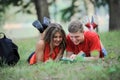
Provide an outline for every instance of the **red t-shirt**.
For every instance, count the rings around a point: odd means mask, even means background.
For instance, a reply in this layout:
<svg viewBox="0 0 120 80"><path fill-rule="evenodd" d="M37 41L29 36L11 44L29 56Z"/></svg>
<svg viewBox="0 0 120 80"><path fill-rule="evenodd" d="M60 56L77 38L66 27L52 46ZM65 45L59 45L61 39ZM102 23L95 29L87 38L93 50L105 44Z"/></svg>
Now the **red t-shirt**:
<svg viewBox="0 0 120 80"><path fill-rule="evenodd" d="M46 60L50 60L48 59L50 58L54 60L55 60L55 59L57 56L60 50L59 47L54 48L53 52L52 52L50 56L50 45L46 44L44 51L43 58L43 62L48 61ZM35 64L36 62L36 53L34 53L30 59L29 64Z"/></svg>
<svg viewBox="0 0 120 80"><path fill-rule="evenodd" d="M78 44L79 45L74 45L74 43L70 40L70 36L68 33L67 38L67 46L66 51L69 52L74 52L74 54L78 54L81 50L82 51L86 54L86 57L92 56L90 54L91 51L96 50L100 52L100 57L103 57L102 50L101 52L101 47L99 37L97 33L89 31L85 31L84 34L84 41L83 42Z"/></svg>

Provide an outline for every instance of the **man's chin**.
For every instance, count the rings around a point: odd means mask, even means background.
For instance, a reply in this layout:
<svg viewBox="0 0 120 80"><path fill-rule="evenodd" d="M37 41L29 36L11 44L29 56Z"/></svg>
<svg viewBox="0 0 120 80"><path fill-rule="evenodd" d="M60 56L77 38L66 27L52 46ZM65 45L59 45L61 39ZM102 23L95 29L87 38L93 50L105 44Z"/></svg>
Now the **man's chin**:
<svg viewBox="0 0 120 80"><path fill-rule="evenodd" d="M73 44L78 45L80 43L75 43Z"/></svg>

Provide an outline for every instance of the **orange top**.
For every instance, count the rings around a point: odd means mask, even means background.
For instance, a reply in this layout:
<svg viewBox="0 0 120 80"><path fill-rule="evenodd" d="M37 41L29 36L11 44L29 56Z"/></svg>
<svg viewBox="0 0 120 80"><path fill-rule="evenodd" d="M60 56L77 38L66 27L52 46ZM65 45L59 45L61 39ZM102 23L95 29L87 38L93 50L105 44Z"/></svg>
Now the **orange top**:
<svg viewBox="0 0 120 80"><path fill-rule="evenodd" d="M48 59L49 61L49 58L53 59L54 61L57 56L60 50L59 47L55 47L52 53L50 55L50 45L48 44L46 44L44 51L43 58L43 62L47 61ZM35 64L36 62L36 53L34 53L30 59L29 64Z"/></svg>

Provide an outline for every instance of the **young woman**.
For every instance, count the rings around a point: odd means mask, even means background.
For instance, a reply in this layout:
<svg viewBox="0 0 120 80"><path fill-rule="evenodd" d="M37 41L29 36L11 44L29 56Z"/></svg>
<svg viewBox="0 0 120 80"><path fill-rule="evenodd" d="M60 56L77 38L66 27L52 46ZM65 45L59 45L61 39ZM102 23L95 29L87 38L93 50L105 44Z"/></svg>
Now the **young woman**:
<svg viewBox="0 0 120 80"><path fill-rule="evenodd" d="M66 37L65 33L60 24L54 23L50 23L45 31L45 33L43 39L39 40L36 46L36 49L32 56L30 57L28 61L30 65L31 64L34 64L40 62L46 62L50 60L59 61L60 59L63 55L66 45Z"/></svg>

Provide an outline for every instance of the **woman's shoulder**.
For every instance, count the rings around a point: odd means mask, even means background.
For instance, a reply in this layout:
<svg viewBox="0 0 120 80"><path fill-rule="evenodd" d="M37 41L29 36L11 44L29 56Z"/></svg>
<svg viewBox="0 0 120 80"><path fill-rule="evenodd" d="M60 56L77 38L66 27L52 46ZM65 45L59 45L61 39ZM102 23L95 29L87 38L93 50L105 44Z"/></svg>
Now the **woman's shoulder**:
<svg viewBox="0 0 120 80"><path fill-rule="evenodd" d="M45 44L44 40L40 39L37 43L38 46L44 47L45 45Z"/></svg>

